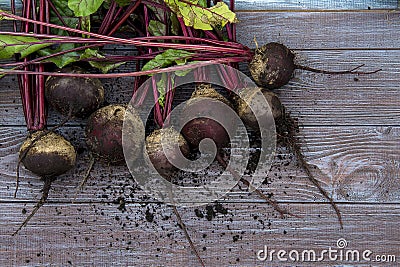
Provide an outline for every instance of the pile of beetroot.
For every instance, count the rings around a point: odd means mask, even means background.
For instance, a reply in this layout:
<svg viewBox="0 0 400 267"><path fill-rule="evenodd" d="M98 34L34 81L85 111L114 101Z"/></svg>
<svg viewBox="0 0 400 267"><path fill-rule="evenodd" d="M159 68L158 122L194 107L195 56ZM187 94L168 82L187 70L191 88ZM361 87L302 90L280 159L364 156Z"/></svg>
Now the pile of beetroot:
<svg viewBox="0 0 400 267"><path fill-rule="evenodd" d="M15 62L1 64L1 74L17 74L29 135L21 147L17 171L17 189L20 163L44 180L43 196L15 234L20 230L46 201L53 179L73 168L77 157L74 147L66 138L54 131L76 117L87 119L85 132L87 145L93 157L88 169L92 168L95 159L111 164L124 164L125 160L122 145L122 131L124 119L129 120L132 133L141 131L146 127L135 109L127 111L127 103L104 105L104 89L100 78L135 77L132 93L139 96L134 103L139 111L146 94L154 94L154 130L143 140L137 140L130 160L140 158L144 150L157 171L170 182L176 178L178 169L169 162L161 146L161 140L178 140L179 150L171 153L181 153L188 158L198 151L201 140L208 138L214 141L218 151L215 159L225 168L227 167L225 149L231 146L227 129L215 121L200 116L187 123L179 133L169 126L168 117L172 109L175 93L173 80L198 67L221 63L237 68L239 62L248 62L250 74L260 88L247 88L231 73L222 69L220 73L229 93L223 93L208 84L197 84L191 98L185 106L184 114L205 112L211 110L210 101L202 103L203 96L218 101L236 110L245 125L256 133L261 130L253 112L247 104L261 91L269 105L257 112L273 115L279 137L290 147L312 182L331 203L342 226L340 210L314 177L301 151L295 121L287 114L276 94L269 90L283 86L289 82L295 69L300 69L329 74L368 74L374 72L358 72L358 67L348 71L333 72L314 69L296 64L294 54L282 44L270 43L253 50L235 41L236 19L233 0L227 5L220 1L166 0L94 1L94 6L79 8L73 5L73 1L49 0L24 0L20 16L13 1L11 14L0 10L0 17L14 21L14 32L0 32L7 44L3 47L2 60L14 57ZM132 55L114 55L103 53L102 48L111 45L124 45L137 52ZM47 106L51 107L65 118L60 124L52 128L46 128ZM174 77L168 77L159 85L155 79L151 87L140 87L146 79L153 79L154 73L176 73ZM256 193L273 205L282 215L289 213L279 207L276 202L255 189ZM177 210L173 207L178 219L194 251L203 265L201 259L186 230ZM129 72L114 72L118 67L128 62L133 62L134 69ZM246 186L251 187L250 183L234 170L228 170ZM196 69L194 74L200 76L205 74Z"/></svg>

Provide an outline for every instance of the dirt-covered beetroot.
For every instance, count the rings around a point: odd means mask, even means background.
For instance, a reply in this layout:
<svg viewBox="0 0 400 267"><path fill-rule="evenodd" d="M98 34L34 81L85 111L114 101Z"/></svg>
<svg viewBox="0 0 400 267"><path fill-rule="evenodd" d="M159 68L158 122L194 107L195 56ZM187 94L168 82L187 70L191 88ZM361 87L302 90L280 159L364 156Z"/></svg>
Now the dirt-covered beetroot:
<svg viewBox="0 0 400 267"><path fill-rule="evenodd" d="M25 156L21 157L21 161L25 167L25 168L42 177L54 177L63 174L74 167L76 160L76 153L74 148L69 141L68 141L63 137L53 132L50 132L40 138L31 146L32 141L38 136L42 135L43 131L37 131L29 136L23 143L20 149L20 154Z"/></svg>
<svg viewBox="0 0 400 267"><path fill-rule="evenodd" d="M270 116L272 115L275 121L279 120L282 116L284 112L284 109L277 95L271 91L267 90L260 90L260 88L244 88L239 93L239 97L236 98L236 109L239 116L242 120L244 124L250 127L254 130L258 130L258 123L256 118L254 114L247 103L251 103L251 105L255 110L253 111L260 115L261 118L266 116ZM269 108L265 106L265 101L259 101L259 96L260 92L262 93L269 106Z"/></svg>
<svg viewBox="0 0 400 267"><path fill-rule="evenodd" d="M295 55L285 46L281 44L275 42L271 42L261 47L256 49L254 57L249 64L249 69L252 76L255 81L258 85L263 87L272 89L280 87L288 83L291 78L296 67L294 61Z"/></svg>
<svg viewBox="0 0 400 267"><path fill-rule="evenodd" d="M109 163L114 164L122 164L124 161L124 156L122 144L122 132L124 117L126 110L125 106L116 104L112 104L99 109L89 116L86 127L86 142L92 153L99 158L104 160Z"/></svg>
<svg viewBox="0 0 400 267"><path fill-rule="evenodd" d="M63 137L51 131L37 131L30 135L23 143L20 149L20 154L19 159L25 167L27 169L40 176L44 182L41 197L31 212L20 226L12 235L16 235L29 221L47 200L52 183L57 176L63 174L75 166L76 158L76 153L74 147ZM17 188L18 186L18 170L17 172ZM17 171L19 167L19 163L18 162Z"/></svg>
<svg viewBox="0 0 400 267"><path fill-rule="evenodd" d="M209 138L213 140L218 148L222 148L228 146L230 141L228 131L232 133L236 126L234 118L230 119L229 116L223 118L224 122L228 128L226 130L220 123L210 118L217 118L225 115L220 113L220 110L215 105L213 101L220 101L225 105L231 107L230 102L209 85L203 84L198 86L191 97L187 102L182 113L183 114L182 121L185 122L187 118L194 118L186 123L185 124L182 129L182 133L185 138L192 147L198 148L200 141L206 138Z"/></svg>
<svg viewBox="0 0 400 267"><path fill-rule="evenodd" d="M47 79L45 87L45 94L47 102L56 110L64 116L82 117L86 117L99 108L104 103L104 89L100 80L93 78L71 77L66 77L52 76ZM62 72L81 74L86 72L82 69L74 66L75 67L68 67L60 71Z"/></svg>
<svg viewBox="0 0 400 267"><path fill-rule="evenodd" d="M151 161L151 163L161 176L170 181L179 169L170 162L176 162L178 155L182 154L184 157L188 158L190 154L190 149L188 144L184 137L178 132L174 129L170 127L154 130L146 139L146 148L149 160ZM167 158L165 150L168 154L168 158ZM177 142L178 146L175 146Z"/></svg>
<svg viewBox="0 0 400 267"><path fill-rule="evenodd" d="M257 48L253 57L249 64L249 70L255 82L262 87L272 89L278 88L288 83L292 77L295 69L299 69L318 73L335 75L336 74L355 74L359 75L372 74L380 71L380 69L365 72L357 70L364 65L363 64L349 70L339 71L331 71L319 69L301 65L295 63L295 54L291 52L291 50L284 45L276 42L272 42Z"/></svg>

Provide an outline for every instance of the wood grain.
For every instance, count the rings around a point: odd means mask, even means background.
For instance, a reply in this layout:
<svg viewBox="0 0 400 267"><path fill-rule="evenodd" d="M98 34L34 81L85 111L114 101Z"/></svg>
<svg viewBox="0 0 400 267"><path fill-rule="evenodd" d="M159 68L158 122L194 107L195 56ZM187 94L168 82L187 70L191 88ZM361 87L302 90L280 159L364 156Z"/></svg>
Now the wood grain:
<svg viewBox="0 0 400 267"><path fill-rule="evenodd" d="M250 1L240 0L235 1L236 10L262 10L266 11L281 10L300 10L304 11L317 10L362 10L385 9L394 9L398 8L398 1L394 0L379 1L371 0L360 0L352 1L340 0L336 1L328 0L330 1L307 0L303 1L289 0L254 0Z"/></svg>
<svg viewBox="0 0 400 267"><path fill-rule="evenodd" d="M327 128L313 127L302 128L301 134L304 151L309 162L317 167L314 172L326 190L332 194L338 202L388 202L397 203L400 199L400 187L397 181L400 177L400 127L331 127ZM261 187L262 191L267 194L272 192L277 200L287 202L306 202L325 201L298 166L295 158L283 147L278 147L276 156L270 172L266 178L267 183ZM91 202L116 201L120 198L134 202L156 202L139 188L126 167L112 167L97 163L85 188L78 195L76 202ZM25 134L23 129L8 128L2 127L0 131L0 166L4 166L0 172L0 188L4 188L0 196L0 201L23 201L34 202L39 196L42 185L42 181L29 172L22 169L21 176L21 183L17 200L12 197L15 187L15 168L17 160L17 152ZM58 179L54 182L50 200L54 202L72 202L77 188L88 165L88 158L82 129L73 127L64 129L63 134L69 138L79 152L77 168ZM223 201L228 202L244 202L253 201L264 202L254 194L249 196L245 188L236 187ZM193 175L182 176L185 183L193 183ZM217 173L222 169L217 165L213 165L210 169ZM201 182L207 174L200 173L197 179Z"/></svg>
<svg viewBox="0 0 400 267"><path fill-rule="evenodd" d="M338 49L365 48L369 49L386 48L399 48L399 39L396 37L400 27L400 22L399 11L343 12L279 12L275 13L267 12L240 12L238 15L239 21L237 35L240 42L251 47L255 47L254 36L260 45L268 42L275 41L283 43L292 49L311 49L315 50L324 49Z"/></svg>
<svg viewBox="0 0 400 267"><path fill-rule="evenodd" d="M127 204L125 213L120 210L116 204L49 204L42 209L26 228L17 236L11 238L10 233L25 218L21 211L24 207L29 211L30 207L23 204L1 204L0 209L1 219L0 224L0 266L31 266L45 265L58 266L107 266L111 258L114 266L199 266L192 254L170 208L163 205L150 204L145 206ZM345 238L348 243L347 249L362 251L368 249L377 254L400 256L400 236L398 229L399 206L386 204L378 205L341 205L345 220L344 230L339 229L337 222L328 205L292 204L287 206L303 218L280 219L268 206L257 204L223 204L223 208L227 210L227 214L219 213L209 222L206 217L200 218L200 214L206 215L205 208L200 208L196 214L192 207L179 210L202 257L208 266L280 266L284 264L276 260L272 262L262 262L257 260L256 253L266 245L270 249L299 250L312 249L319 252L330 247L335 250L338 238ZM296 263L302 266L334 266L350 264L354 266L367 266L368 262L325 261L312 263ZM383 266L394 266L394 263L387 263Z"/></svg>

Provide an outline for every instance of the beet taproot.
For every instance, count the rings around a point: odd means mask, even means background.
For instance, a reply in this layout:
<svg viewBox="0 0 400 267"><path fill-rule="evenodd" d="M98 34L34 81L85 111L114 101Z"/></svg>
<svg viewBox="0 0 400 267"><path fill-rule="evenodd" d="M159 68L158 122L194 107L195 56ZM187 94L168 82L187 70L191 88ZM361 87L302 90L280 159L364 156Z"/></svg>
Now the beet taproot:
<svg viewBox="0 0 400 267"><path fill-rule="evenodd" d="M334 75L341 74L354 74L361 75L372 74L380 71L381 69L366 72L357 70L361 67L365 65L363 64L349 70L339 71L333 71L318 69L301 65L295 63L295 55L289 48L282 44L274 42L265 44L261 47L256 49L253 57L249 64L249 70L253 78L257 85L265 88L272 89L278 88L288 83L292 77L295 69L298 69L317 73Z"/></svg>
<svg viewBox="0 0 400 267"><path fill-rule="evenodd" d="M108 163L118 165L124 163L124 156L122 144L122 131L126 107L122 105L112 104L99 109L90 115L88 119L85 131L86 133L86 143L93 154L100 159L104 160Z"/></svg>
<svg viewBox="0 0 400 267"><path fill-rule="evenodd" d="M246 88L241 90L235 100L235 105L237 112L239 116L242 120L244 124L250 127L254 130L259 131L259 126L256 117L248 104L248 102L260 118L264 118L272 116L275 121L279 120L283 115L284 109L277 95L271 91L267 90L260 90L260 88L255 87L253 88ZM260 92L266 100L264 100L259 98Z"/></svg>
<svg viewBox="0 0 400 267"><path fill-rule="evenodd" d="M232 133L236 128L235 118L231 118L222 113L222 109L217 107L217 102L221 103L224 107L232 108L231 104L228 100L209 85L207 84L202 84L197 87L183 109L182 114L182 124L184 124L181 131L184 137L193 148L198 148L200 144L201 140L208 138L214 141L217 148L221 148L229 146L230 140L229 133ZM218 121L224 122L226 129ZM193 118L190 120L186 118Z"/></svg>
<svg viewBox="0 0 400 267"><path fill-rule="evenodd" d="M249 64L249 69L252 76L255 82L260 86L271 89L278 88L288 83L291 78L296 67L294 61L295 55L285 46L281 44L275 42L271 42L261 47L256 49L255 54L253 58Z"/></svg>
<svg viewBox="0 0 400 267"><path fill-rule="evenodd" d="M19 156L20 161L25 167L27 169L40 176L43 181L42 195L41 197L31 212L19 227L12 235L16 235L30 220L43 205L47 201L51 186L56 177L67 172L75 166L76 160L76 153L72 144L60 135L52 131L40 130L42 131L37 131L28 136L21 146ZM18 164L17 169L20 168Z"/></svg>
<svg viewBox="0 0 400 267"><path fill-rule="evenodd" d="M78 77L50 76L47 80L45 86L45 94L47 102L56 110L61 114L65 116L79 117L82 118L86 117L99 108L104 103L104 89L100 80L95 78ZM73 67L68 67L61 70L61 72L67 72L73 74L81 74L86 72L81 68L75 66Z"/></svg>
<svg viewBox="0 0 400 267"><path fill-rule="evenodd" d="M74 167L76 162L76 153L74 148L70 142L60 135L53 132L50 132L42 136L31 145L32 142L37 136L42 135L43 131L36 131L27 138L23 143L20 149L20 155L26 155L21 157L21 161L25 167L25 168L42 177L56 177L66 172Z"/></svg>
<svg viewBox="0 0 400 267"><path fill-rule="evenodd" d="M190 154L190 149L188 143L182 135L174 129L170 127L154 130L146 139L146 149L148 157L154 167L161 176L170 181L179 169L179 168L172 163L177 161L180 157L177 155L182 155L186 158L188 158Z"/></svg>

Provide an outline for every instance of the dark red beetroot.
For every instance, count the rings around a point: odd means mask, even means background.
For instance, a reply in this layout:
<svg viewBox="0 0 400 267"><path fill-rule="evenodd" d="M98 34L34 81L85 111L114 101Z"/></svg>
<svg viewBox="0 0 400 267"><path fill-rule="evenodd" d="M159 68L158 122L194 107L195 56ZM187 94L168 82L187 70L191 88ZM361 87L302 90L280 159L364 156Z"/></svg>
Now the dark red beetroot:
<svg viewBox="0 0 400 267"><path fill-rule="evenodd" d="M32 141L38 136L42 135L43 131L37 131L29 136L22 145L20 149L20 155L25 155L21 161L25 167L25 168L42 177L55 177L64 173L73 168L76 161L76 155L74 147L63 137L53 132L50 132L43 136L42 136L31 146Z"/></svg>
<svg viewBox="0 0 400 267"><path fill-rule="evenodd" d="M249 64L249 69L252 76L255 81L258 85L263 87L272 89L280 87L288 83L291 78L296 67L294 61L295 55L285 46L279 43L271 42L261 47L256 49L254 57Z"/></svg>
<svg viewBox="0 0 400 267"><path fill-rule="evenodd" d="M173 128L163 128L153 131L146 139L146 148L148 156L152 164L161 176L170 181L179 169L170 162L176 162L179 154L181 154L185 157L188 158L190 154L190 149L188 144L184 137ZM165 151L168 151L169 159L167 157ZM174 145L174 144L178 143L178 146Z"/></svg>
<svg viewBox="0 0 400 267"><path fill-rule="evenodd" d="M275 121L279 120L282 116L284 112L284 109L277 95L271 91L267 90L260 90L260 88L245 88L239 92L239 96L236 101L236 109L239 116L242 120L244 124L250 127L254 130L258 131L259 126L256 118L254 114L247 103L251 103L251 105L256 113L260 115L261 118L267 116L273 116ZM269 106L269 108L265 106L265 101L260 102L258 97L260 92L262 93Z"/></svg>
<svg viewBox="0 0 400 267"><path fill-rule="evenodd" d="M256 49L255 54L249 65L250 72L255 82L262 87L271 89L278 88L288 83L292 76L295 69L299 69L324 74L355 74L359 75L364 74L372 74L380 71L380 69L368 72L355 71L364 65L361 65L349 70L343 71L328 71L300 65L294 63L295 55L290 50L290 49L283 45L275 42L271 42L261 47Z"/></svg>
<svg viewBox="0 0 400 267"><path fill-rule="evenodd" d="M192 147L198 148L200 141L206 138L211 138L219 149L229 145L230 139L227 130L233 132L236 126L235 120L228 117L224 117L224 114L221 114L221 109L217 108L214 101L218 101L227 106L231 107L230 102L209 85L203 84L198 86L184 107L182 114L182 121L187 123L182 127L182 133L185 138ZM220 123L210 118L219 118L225 122L228 128L226 131ZM195 118L187 122L185 118Z"/></svg>
<svg viewBox="0 0 400 267"><path fill-rule="evenodd" d="M86 127L86 143L94 155L112 164L122 164L124 161L124 155L122 145L122 131L124 118L126 107L121 105L113 104L114 105L109 105L99 109L92 114L88 119Z"/></svg>
<svg viewBox="0 0 400 267"><path fill-rule="evenodd" d="M27 169L38 175L43 179L44 183L42 191L42 196L35 206L30 214L13 234L14 235L18 233L29 221L39 209L47 200L51 186L52 181L59 175L63 174L75 166L76 158L76 153L74 148L69 141L68 141L63 137L53 132L37 131L29 136L23 143L20 149L19 156L20 160Z"/></svg>
<svg viewBox="0 0 400 267"><path fill-rule="evenodd" d="M52 76L47 79L45 87L45 94L47 102L56 110L64 116L81 117L86 117L99 108L104 103L104 89L102 84L99 79L93 78L71 77L66 77ZM79 74L85 73L85 71L78 67L68 67L61 70L61 72L65 72Z"/></svg>
<svg viewBox="0 0 400 267"><path fill-rule="evenodd" d="M290 213L285 210L281 209L277 203L269 198L256 188L252 187L250 182L244 178L232 168L228 168L228 164L224 158L223 148L230 144L230 139L228 133L222 125L210 119L204 120L203 115L212 115L223 119L226 127L229 127L229 132L233 133L237 125L234 118L230 119L228 113L224 114L214 114L219 113L223 110L215 107L215 102L209 100L210 98L221 102L229 107L232 106L226 98L225 98L209 85L200 85L185 106L183 112L183 122L185 122L185 116L189 115L200 115L188 123L182 128L182 134L194 148L198 148L201 140L205 138L209 138L213 140L218 150L216 154L216 159L222 167L226 169L239 181L239 180L254 191L274 207L282 215ZM207 97L207 99L201 98L203 97Z"/></svg>

